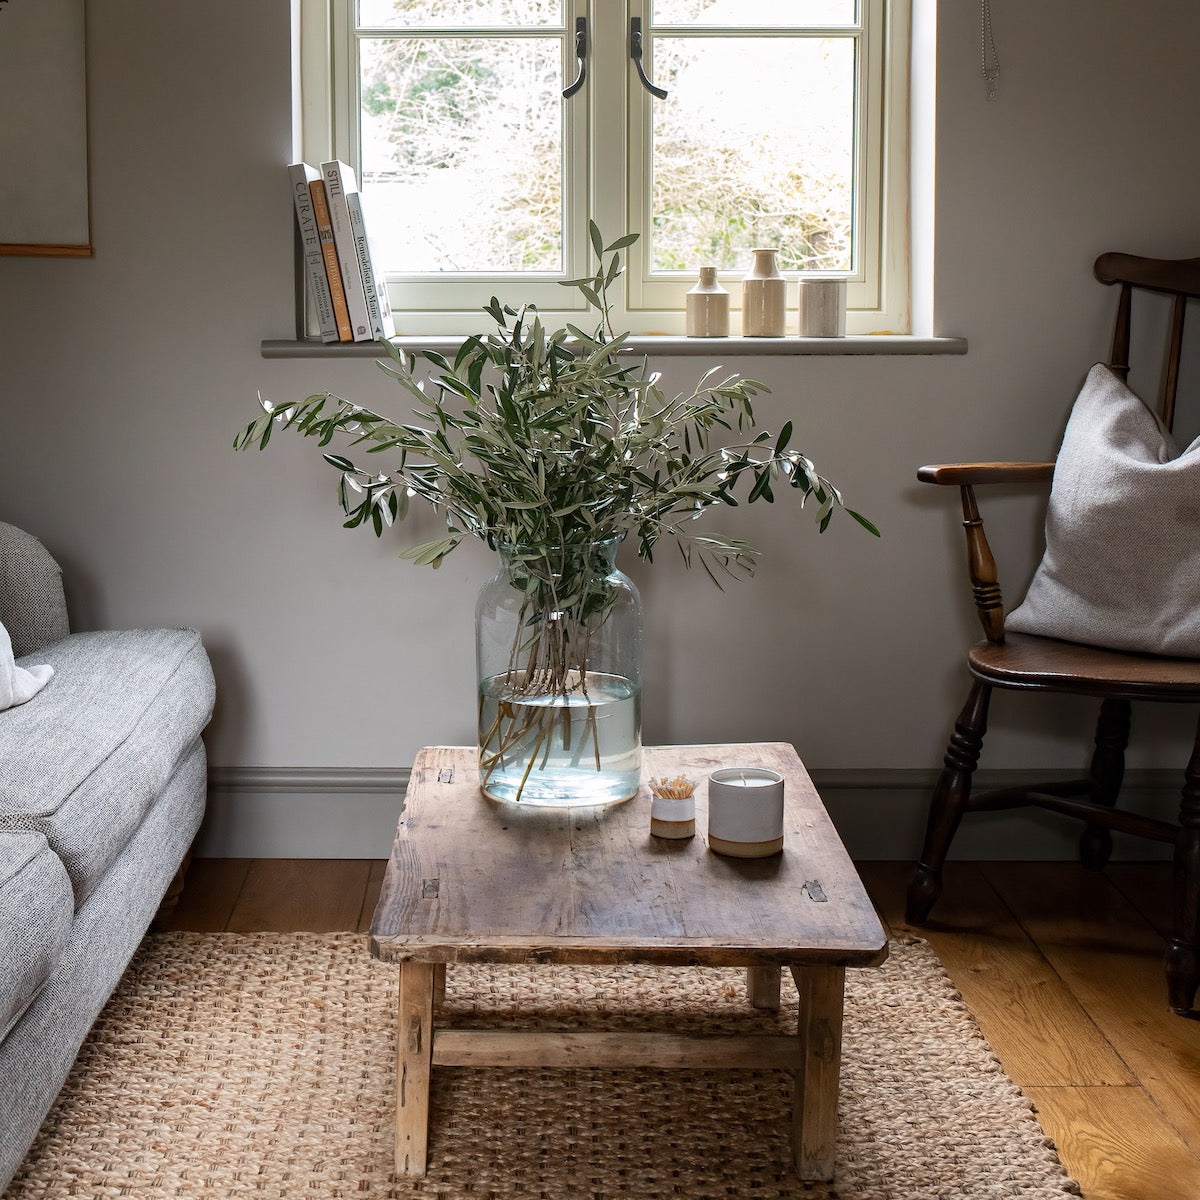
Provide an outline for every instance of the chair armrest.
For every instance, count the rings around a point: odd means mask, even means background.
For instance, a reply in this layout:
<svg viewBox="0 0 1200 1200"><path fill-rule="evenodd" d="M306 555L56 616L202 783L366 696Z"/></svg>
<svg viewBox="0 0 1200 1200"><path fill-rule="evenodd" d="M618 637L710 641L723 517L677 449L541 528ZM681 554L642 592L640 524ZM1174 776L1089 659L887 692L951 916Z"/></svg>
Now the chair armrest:
<svg viewBox="0 0 1200 1200"><path fill-rule="evenodd" d="M35 652L66 637L70 633L60 567L38 539L14 526L0 522L0 618L11 638L14 655L18 657Z"/></svg>
<svg viewBox="0 0 1200 1200"><path fill-rule="evenodd" d="M1000 483L1045 482L1053 478L1054 462L990 462L928 465L920 467L917 473L918 479L923 482L942 485L966 485Z"/></svg>
<svg viewBox="0 0 1200 1200"><path fill-rule="evenodd" d="M996 644L1004 643L1004 606L995 560L988 542L974 492L975 484L1046 482L1053 480L1054 462L987 462L929 465L918 468L918 479L923 482L960 487L966 545L966 563L978 617L987 641Z"/></svg>

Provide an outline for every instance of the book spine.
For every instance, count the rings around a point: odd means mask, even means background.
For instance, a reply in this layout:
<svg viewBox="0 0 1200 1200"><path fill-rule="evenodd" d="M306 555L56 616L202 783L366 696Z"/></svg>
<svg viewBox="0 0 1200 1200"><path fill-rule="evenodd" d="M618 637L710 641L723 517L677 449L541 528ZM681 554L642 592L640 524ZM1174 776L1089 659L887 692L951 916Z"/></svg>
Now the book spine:
<svg viewBox="0 0 1200 1200"><path fill-rule="evenodd" d="M342 164L336 161L322 164L322 169L339 265L355 341L373 340L374 336L368 314L365 287L359 267L346 197L347 189ZM348 190L357 190L355 184Z"/></svg>
<svg viewBox="0 0 1200 1200"><path fill-rule="evenodd" d="M320 239L323 262L340 342L354 341L353 330L341 278L341 274L328 207L324 182L318 178L310 182L310 192Z"/></svg>
<svg viewBox="0 0 1200 1200"><path fill-rule="evenodd" d="M383 339L395 336L394 320L386 292L386 284L376 272L373 262L360 193L347 191L346 198L359 268L363 281L368 313L375 339Z"/></svg>
<svg viewBox="0 0 1200 1200"><path fill-rule="evenodd" d="M309 185L312 180L318 177L316 171L305 163L290 164L288 169L292 190L294 207L304 260L304 270L316 320L323 343L340 341L321 246L320 234L318 229Z"/></svg>

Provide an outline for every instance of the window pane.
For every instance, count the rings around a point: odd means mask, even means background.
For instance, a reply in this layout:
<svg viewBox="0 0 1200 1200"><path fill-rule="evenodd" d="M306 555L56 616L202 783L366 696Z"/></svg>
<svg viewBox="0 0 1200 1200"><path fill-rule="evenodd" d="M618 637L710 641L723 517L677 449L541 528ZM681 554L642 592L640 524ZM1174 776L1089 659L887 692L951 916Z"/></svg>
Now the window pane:
<svg viewBox="0 0 1200 1200"><path fill-rule="evenodd" d="M853 24L856 20L856 0L653 0L653 23L666 24L749 26L789 26Z"/></svg>
<svg viewBox="0 0 1200 1200"><path fill-rule="evenodd" d="M660 38L654 41L655 81L669 90L668 100L654 103L653 122L651 266L655 270L694 270L704 263L726 269L746 269L754 247L777 247L783 270L849 271L852 264L851 231L854 160L854 42L852 38Z"/></svg>
<svg viewBox="0 0 1200 1200"><path fill-rule="evenodd" d="M359 0L359 25L371 28L415 28L427 27L563 25L563 0Z"/></svg>
<svg viewBox="0 0 1200 1200"><path fill-rule="evenodd" d="M562 271L563 160L561 122L561 41L557 38L406 38L363 40L360 53L362 102L361 175L371 212L373 241L388 271Z"/></svg>

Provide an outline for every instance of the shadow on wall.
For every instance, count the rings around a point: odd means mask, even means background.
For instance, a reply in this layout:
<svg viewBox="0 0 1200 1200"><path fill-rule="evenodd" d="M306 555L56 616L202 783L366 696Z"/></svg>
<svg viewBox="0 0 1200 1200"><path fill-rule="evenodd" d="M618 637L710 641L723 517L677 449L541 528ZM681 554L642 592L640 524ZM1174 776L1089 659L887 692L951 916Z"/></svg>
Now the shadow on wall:
<svg viewBox="0 0 1200 1200"><path fill-rule="evenodd" d="M208 746L220 745L223 758L231 762L243 762L249 740L246 735L253 708L253 689L235 642L210 635L203 638L209 656L217 683L214 713L205 735Z"/></svg>

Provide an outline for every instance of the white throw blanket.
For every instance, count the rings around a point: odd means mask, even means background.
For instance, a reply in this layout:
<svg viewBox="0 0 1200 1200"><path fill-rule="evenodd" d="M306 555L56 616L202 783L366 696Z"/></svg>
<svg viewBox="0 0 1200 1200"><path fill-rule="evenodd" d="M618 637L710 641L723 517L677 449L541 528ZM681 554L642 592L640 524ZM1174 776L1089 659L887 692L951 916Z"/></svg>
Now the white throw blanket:
<svg viewBox="0 0 1200 1200"><path fill-rule="evenodd" d="M26 669L16 665L10 637L4 625L0 622L0 711L28 701L41 689L54 673L50 665L41 665Z"/></svg>

